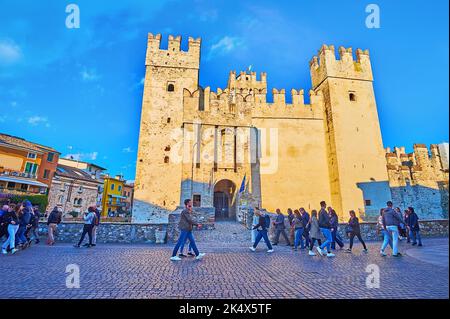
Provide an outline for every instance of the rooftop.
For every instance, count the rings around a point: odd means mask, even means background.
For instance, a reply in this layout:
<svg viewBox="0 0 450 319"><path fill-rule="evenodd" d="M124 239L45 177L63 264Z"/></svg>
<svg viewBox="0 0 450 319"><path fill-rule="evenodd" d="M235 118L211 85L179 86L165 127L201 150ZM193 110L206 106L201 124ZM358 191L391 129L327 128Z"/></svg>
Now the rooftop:
<svg viewBox="0 0 450 319"><path fill-rule="evenodd" d="M39 152L50 152L61 153L56 150L50 147L39 144L29 141L28 141L23 138L18 137L9 135L8 134L0 133L0 143L9 146L23 148L34 151Z"/></svg>

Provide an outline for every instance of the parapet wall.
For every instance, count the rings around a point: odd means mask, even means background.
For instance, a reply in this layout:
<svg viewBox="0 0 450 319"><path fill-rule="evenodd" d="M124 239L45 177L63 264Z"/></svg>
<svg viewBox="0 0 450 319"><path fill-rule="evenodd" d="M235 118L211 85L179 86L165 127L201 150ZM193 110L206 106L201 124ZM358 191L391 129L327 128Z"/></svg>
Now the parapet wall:
<svg viewBox="0 0 450 319"><path fill-rule="evenodd" d="M149 32L148 36L146 58L146 66L173 67L179 67L199 69L201 38L195 39L189 36L188 43L188 51L181 51L181 36L175 36L169 35L168 40L168 46L167 50L161 49L161 34L154 35Z"/></svg>
<svg viewBox="0 0 450 319"><path fill-rule="evenodd" d="M339 59L336 59L335 49L333 45L328 46L324 44L320 49L317 56L313 57L310 62L310 73L313 87L315 88L324 80L328 77L334 77L351 79L372 81L373 79L371 64L368 50L356 49L356 60L354 59L352 48L345 48L341 46L338 50L339 54Z"/></svg>

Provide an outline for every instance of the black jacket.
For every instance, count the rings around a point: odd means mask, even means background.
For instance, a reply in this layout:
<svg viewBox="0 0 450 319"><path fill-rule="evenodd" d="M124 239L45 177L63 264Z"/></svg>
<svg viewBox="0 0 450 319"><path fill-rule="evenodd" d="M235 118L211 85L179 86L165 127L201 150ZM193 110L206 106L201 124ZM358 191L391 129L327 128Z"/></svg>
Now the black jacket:
<svg viewBox="0 0 450 319"><path fill-rule="evenodd" d="M360 232L360 226L359 221L357 217L351 217L349 220L348 224L351 228L352 233L357 234L361 233Z"/></svg>
<svg viewBox="0 0 450 319"><path fill-rule="evenodd" d="M319 227L322 228L331 229L330 218L326 210L322 208L319 212Z"/></svg>
<svg viewBox="0 0 450 319"><path fill-rule="evenodd" d="M12 211L5 213L3 216L3 221L2 221L5 225L9 225L13 220L15 223L15 225L19 225L19 220L15 212L13 211Z"/></svg>
<svg viewBox="0 0 450 319"><path fill-rule="evenodd" d="M61 221L61 214L57 211L52 211L49 216L47 221L47 225L49 225L51 223L59 224Z"/></svg>

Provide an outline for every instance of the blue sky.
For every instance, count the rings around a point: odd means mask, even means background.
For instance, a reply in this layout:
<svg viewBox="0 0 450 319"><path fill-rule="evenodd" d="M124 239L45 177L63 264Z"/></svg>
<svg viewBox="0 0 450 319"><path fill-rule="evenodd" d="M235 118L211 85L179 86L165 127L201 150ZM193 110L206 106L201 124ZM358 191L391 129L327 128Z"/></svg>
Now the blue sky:
<svg viewBox="0 0 450 319"><path fill-rule="evenodd" d="M250 64L255 72L267 71L269 88L310 88L309 61L323 43L370 50L375 82L374 82L384 146L405 146L410 152L413 143L437 143L448 141L449 121L449 98L448 1L319 1L187 1L117 1L53 0L43 1L0 0L0 131L54 147L65 155L70 154L108 168L110 174L123 173L127 179L134 179L144 72L144 63L147 33L163 33L163 43L169 34L182 35L185 48L188 36L202 37L202 53L200 85L225 88L229 70L245 70ZM365 28L366 6L371 3L379 5L381 26L378 30ZM65 25L67 14L64 9L71 2L80 7L80 29L68 29Z"/></svg>

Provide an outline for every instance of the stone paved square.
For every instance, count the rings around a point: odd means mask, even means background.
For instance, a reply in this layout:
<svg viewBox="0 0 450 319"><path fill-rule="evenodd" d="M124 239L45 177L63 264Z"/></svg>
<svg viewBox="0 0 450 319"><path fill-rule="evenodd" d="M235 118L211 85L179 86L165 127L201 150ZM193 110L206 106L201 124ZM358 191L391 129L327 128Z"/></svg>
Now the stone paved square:
<svg viewBox="0 0 450 319"><path fill-rule="evenodd" d="M194 299L217 298L225 299L232 298L301 298L350 298L449 298L448 238L424 239L424 247L413 247L402 242L400 251L406 254L403 258L384 257L378 256L380 242L368 242L369 254L362 253L360 244L356 242L353 255L337 250L335 258L309 257L304 250L295 253L287 246L276 246L274 254L267 254L264 245L260 244L256 253L249 252L248 233L238 224L217 223L218 229L209 234L205 231L195 233L200 250L207 253L203 261L197 261L187 258L178 263L169 261L173 245L132 245L100 244L90 249L77 249L68 243L60 243L52 247L39 244L13 255L0 256L1 274L7 274L6 269L13 269L10 276L2 276L0 283L3 298L190 298ZM66 266L70 264L77 264L80 268L80 288L66 289ZM366 284L366 266L376 264L380 269L380 289L367 289Z"/></svg>

